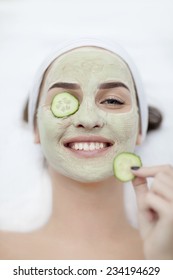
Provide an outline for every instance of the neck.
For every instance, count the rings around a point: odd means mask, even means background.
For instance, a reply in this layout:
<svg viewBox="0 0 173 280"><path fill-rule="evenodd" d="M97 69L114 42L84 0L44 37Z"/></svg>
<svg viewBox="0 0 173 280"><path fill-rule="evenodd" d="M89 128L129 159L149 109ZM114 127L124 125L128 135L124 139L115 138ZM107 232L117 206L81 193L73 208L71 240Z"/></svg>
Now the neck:
<svg viewBox="0 0 173 280"><path fill-rule="evenodd" d="M124 208L123 197L123 187L121 183L117 181L112 177L105 181L92 183L83 183L72 180L57 173L53 169L49 168L49 172L51 177L53 189L53 210L51 219L49 223L49 228L55 232L57 231L68 238L69 236L77 239L84 238L90 238L98 240L98 238L109 238L119 232L119 229L125 228L128 224Z"/></svg>

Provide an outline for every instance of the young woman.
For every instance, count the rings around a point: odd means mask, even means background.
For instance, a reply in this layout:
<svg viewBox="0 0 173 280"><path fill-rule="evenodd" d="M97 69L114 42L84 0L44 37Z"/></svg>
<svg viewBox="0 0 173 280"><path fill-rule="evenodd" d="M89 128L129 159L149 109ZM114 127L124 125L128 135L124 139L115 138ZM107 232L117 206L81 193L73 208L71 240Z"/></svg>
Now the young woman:
<svg viewBox="0 0 173 280"><path fill-rule="evenodd" d="M113 43L94 40L82 40L64 46L46 60L39 72L29 100L29 122L33 130L36 144L41 145L46 162L52 186L53 200L51 217L44 226L30 233L23 233L1 232L0 254L2 259L173 259L173 169L170 165L143 167L137 170L135 165L131 171L136 177L132 182L136 195L138 210L139 226L138 230L130 225L124 208L123 191L123 184L113 175L113 160L120 152L134 152L136 145L140 145L145 138L148 127L148 109L138 74L134 65L124 51ZM152 187L148 189L147 182L147 177L153 177ZM149 115L154 115L151 109ZM70 102L74 103L71 108Z"/></svg>

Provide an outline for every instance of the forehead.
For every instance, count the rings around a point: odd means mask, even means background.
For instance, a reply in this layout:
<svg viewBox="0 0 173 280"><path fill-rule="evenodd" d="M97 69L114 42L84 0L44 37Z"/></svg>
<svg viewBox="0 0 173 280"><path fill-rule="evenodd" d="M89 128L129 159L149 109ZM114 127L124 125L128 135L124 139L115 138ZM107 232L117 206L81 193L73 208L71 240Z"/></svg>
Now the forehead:
<svg viewBox="0 0 173 280"><path fill-rule="evenodd" d="M66 80L70 79L74 80L78 80L93 76L97 78L105 80L106 79L111 79L124 80L124 82L131 81L132 83L132 77L129 69L126 63L116 54L104 49L97 47L81 47L69 51L56 58L53 62L49 68L47 72L46 78L51 82L64 79Z"/></svg>

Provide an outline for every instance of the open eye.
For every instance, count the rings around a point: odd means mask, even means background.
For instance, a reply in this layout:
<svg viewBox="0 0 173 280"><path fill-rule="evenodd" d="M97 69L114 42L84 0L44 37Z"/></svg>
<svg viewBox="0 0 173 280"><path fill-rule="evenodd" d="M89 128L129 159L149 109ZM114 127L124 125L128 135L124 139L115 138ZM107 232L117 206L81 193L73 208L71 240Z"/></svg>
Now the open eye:
<svg viewBox="0 0 173 280"><path fill-rule="evenodd" d="M106 99L100 103L102 104L117 105L122 105L125 103L121 101L114 98L109 98L107 99Z"/></svg>

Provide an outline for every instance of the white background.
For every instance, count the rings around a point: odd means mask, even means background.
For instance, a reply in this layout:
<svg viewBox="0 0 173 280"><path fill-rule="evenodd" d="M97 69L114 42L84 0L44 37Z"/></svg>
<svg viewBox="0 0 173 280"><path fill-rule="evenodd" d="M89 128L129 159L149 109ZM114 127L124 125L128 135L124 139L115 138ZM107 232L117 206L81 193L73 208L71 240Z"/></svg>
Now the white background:
<svg viewBox="0 0 173 280"><path fill-rule="evenodd" d="M29 88L36 71L44 56L62 40L66 39L75 38L81 35L85 37L100 34L112 38L124 47L135 61L142 77L149 104L157 106L163 112L164 120L160 130L149 134L140 152L144 165L148 166L168 163L173 165L173 39L173 1L169 0L89 0L85 1L73 0L0 0L0 170L1 182L0 189L1 193L0 204L0 221L2 225L8 217L2 218L3 212L10 216L12 212L17 211L15 205L11 206L9 196L14 202L14 195L28 195L29 191L24 189L27 180L26 175L31 174L25 156L25 142L32 141L22 127L21 120L22 110L28 95ZM32 184L30 184L31 193L35 195ZM8 197L8 206L4 206L6 197Z"/></svg>

